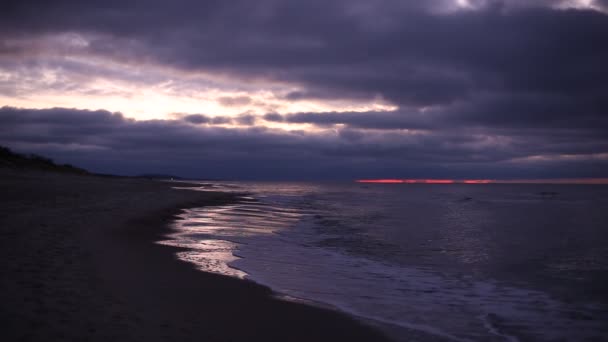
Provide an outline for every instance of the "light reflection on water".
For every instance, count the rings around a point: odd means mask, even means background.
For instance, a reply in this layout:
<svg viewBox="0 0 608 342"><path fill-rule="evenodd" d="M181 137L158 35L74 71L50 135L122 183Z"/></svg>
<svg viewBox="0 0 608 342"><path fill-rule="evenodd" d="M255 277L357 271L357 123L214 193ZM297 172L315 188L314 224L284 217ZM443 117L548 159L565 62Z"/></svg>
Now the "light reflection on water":
<svg viewBox="0 0 608 342"><path fill-rule="evenodd" d="M246 273L230 265L239 258L236 254L239 246L248 243L248 238L271 234L280 229L284 229L292 225L299 220L302 215L293 210L260 205L257 201L252 198L244 196L239 204L212 207L197 209L186 209L177 217L181 218L173 223L173 233L167 236L170 239L159 242L162 244L189 249L177 254L178 258L193 263L201 270L245 279Z"/></svg>
<svg viewBox="0 0 608 342"><path fill-rule="evenodd" d="M414 188L413 194L403 194L391 188L334 188L315 185L249 185L244 186L255 195L234 205L186 210L174 224L175 233L162 243L191 249L178 254L179 258L196 264L201 270L254 280L288 296L324 303L359 316L405 328L418 330L447 340L577 340L608 337L606 302L563 301L543 289L548 284L531 282L536 273L554 272L555 265L574 267L586 252L579 249L561 251L563 243L545 232L548 228L564 234L569 229L558 225L579 210L605 223L605 216L585 209L591 204L575 194L561 202L541 200L530 190L508 193L459 187ZM606 256L595 256L592 270L606 273ZM537 261L549 251L554 254L547 260ZM531 274L520 265L534 265ZM531 247L540 241L545 249ZM229 187L242 192L243 185ZM519 285L511 283L513 273ZM588 234L596 228L584 227ZM598 246L589 246L588 250L598 250ZM577 218L577 222L585 222L585 218ZM516 273L509 268L517 265Z"/></svg>

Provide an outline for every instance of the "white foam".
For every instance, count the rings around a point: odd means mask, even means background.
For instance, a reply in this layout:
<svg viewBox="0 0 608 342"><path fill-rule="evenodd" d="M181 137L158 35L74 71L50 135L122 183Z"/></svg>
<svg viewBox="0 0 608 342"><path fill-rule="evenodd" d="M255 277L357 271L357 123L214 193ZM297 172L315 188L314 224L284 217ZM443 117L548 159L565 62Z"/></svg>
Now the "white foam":
<svg viewBox="0 0 608 342"><path fill-rule="evenodd" d="M550 340L567 337L582 339L596 336L590 331L597 331L598 322L573 320L568 317L569 313L587 309L571 307L552 298L543 292L506 286L490 281L475 281L449 276L428 270L402 267L380 263L301 243L305 225L299 225L294 231L298 231L298 241L291 241L288 233L279 238L269 237L258 239L240 248L237 254L240 258L229 263L248 273L246 277L290 296L326 303L355 315L420 331L457 341L486 339L491 336L515 342L517 337L501 330L515 330L537 338ZM500 329L488 320L489 316L499 317L502 321Z"/></svg>
<svg viewBox="0 0 608 342"><path fill-rule="evenodd" d="M249 279L268 286L284 296L319 303L324 303L354 315L422 332L455 341L480 340L518 341L521 336L538 340L552 340L556 339L579 340L594 338L598 333L606 332L601 321L573 319L576 315L594 316L594 310L606 310L602 308L581 307L560 302L544 292L504 285L495 281L482 281L451 274L437 272L429 268L406 267L345 254L339 250L318 246L319 234L309 216L297 211L281 208L280 203L289 203L289 198L278 196L266 197L270 204L250 202L245 205L235 205L187 210L175 224L176 232L164 243L192 249L178 254L179 258L196 264L201 270Z"/></svg>

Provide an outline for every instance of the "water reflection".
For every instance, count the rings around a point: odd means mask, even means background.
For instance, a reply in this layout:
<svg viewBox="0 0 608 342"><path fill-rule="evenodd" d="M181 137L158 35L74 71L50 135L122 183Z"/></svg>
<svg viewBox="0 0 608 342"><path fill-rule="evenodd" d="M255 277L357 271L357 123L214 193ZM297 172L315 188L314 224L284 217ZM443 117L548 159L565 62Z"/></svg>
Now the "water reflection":
<svg viewBox="0 0 608 342"><path fill-rule="evenodd" d="M296 184L247 184L247 189L257 194L234 205L186 210L174 225L175 231L165 243L191 249L177 254L181 259L196 264L201 270L255 280L291 297L324 303L359 316L405 328L419 330L448 340L584 340L608 336L604 323L608 320L608 312L603 302L587 303L581 290L570 285L582 274L605 273L608 259L605 232L597 222L607 222L605 211L598 209L607 196L591 200L587 191L560 189L560 196L548 199L538 194L546 189L508 186L423 185L366 187L337 185L327 186ZM567 301L550 291L553 281L566 289ZM548 272L550 281L536 279ZM581 288L589 288L589 284L580 282ZM557 271L563 279L553 276Z"/></svg>
<svg viewBox="0 0 608 342"><path fill-rule="evenodd" d="M178 258L194 264L203 271L244 278L248 275L231 264L238 259L239 246L250 242L247 237L276 234L297 222L302 215L293 210L265 205L250 197L244 195L238 204L185 210L172 225L173 233L169 234L166 240L160 241L161 244L185 248L189 250L177 254Z"/></svg>

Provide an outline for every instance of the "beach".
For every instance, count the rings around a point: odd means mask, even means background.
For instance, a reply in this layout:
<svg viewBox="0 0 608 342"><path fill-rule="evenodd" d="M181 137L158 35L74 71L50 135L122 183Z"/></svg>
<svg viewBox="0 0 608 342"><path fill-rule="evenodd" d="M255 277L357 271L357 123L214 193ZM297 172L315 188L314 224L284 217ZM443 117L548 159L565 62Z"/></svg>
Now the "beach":
<svg viewBox="0 0 608 342"><path fill-rule="evenodd" d="M169 231L169 223L181 209L224 204L237 200L234 195L216 192L203 192L172 189L172 184L153 180L0 170L0 321L2 325L0 336L3 341L166 341L226 341L249 340L304 341L380 341L386 339L382 334L346 315L333 311L276 299L269 289L251 282L199 271L192 265L178 260L175 256L176 248L157 244Z"/></svg>

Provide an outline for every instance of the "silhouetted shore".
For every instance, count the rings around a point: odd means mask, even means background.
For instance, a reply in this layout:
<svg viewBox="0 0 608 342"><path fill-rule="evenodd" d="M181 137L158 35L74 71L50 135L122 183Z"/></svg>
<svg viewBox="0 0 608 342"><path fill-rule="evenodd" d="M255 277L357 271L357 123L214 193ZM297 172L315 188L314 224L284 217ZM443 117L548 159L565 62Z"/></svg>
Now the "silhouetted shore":
<svg viewBox="0 0 608 342"><path fill-rule="evenodd" d="M52 341L63 340L94 341L123 340L146 341L206 341L227 340L326 341L383 340L383 336L349 317L335 312L274 299L269 289L249 282L201 272L174 257L175 248L155 244L167 230L167 224L181 208L227 203L236 200L232 195L171 189L170 184L147 180L97 177L0 169L0 268L2 272L0 279L0 320L3 326L0 337L4 341Z"/></svg>

